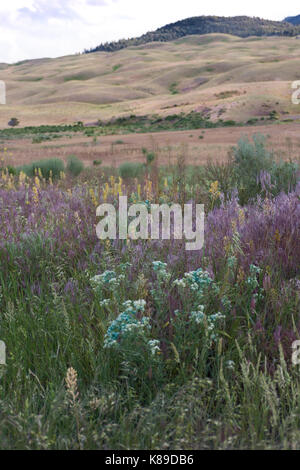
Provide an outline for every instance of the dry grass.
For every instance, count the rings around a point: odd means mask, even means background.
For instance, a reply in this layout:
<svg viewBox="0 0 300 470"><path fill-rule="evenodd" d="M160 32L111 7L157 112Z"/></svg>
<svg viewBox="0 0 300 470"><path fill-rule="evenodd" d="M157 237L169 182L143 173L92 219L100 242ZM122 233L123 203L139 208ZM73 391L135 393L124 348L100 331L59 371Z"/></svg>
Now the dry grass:
<svg viewBox="0 0 300 470"><path fill-rule="evenodd" d="M257 133L264 134L267 138L269 148L275 149L276 153L283 158L300 158L300 124L294 123L259 126L222 128L172 132L163 132L151 134L131 134L119 136L114 135L98 137L96 144L91 137L77 136L37 144L33 144L31 139L8 141L5 144L10 155L10 163L15 166L44 158L61 158L66 161L69 155L74 154L83 161L86 166L92 166L94 160L101 160L105 166L118 166L126 161L141 162L145 160L142 149L155 150L160 165L176 162L178 151L184 148L187 164L203 164L209 159L221 162L226 160L230 148L237 143L242 136L251 136Z"/></svg>
<svg viewBox="0 0 300 470"><path fill-rule="evenodd" d="M300 64L298 44L295 38L254 38L242 39L227 35L193 36L169 43L150 44L110 53L100 53L27 61L18 65L9 66L1 71L1 79L7 82L7 106L1 106L0 126L4 128L12 115L17 116L23 125L32 125L70 122L81 120L87 122L119 115L156 113L167 114L176 112L208 109L213 118L244 120L254 116L264 116L274 109L281 113L297 114L298 110L291 103L291 92L290 81L300 79ZM176 84L176 94L172 94L172 84Z"/></svg>

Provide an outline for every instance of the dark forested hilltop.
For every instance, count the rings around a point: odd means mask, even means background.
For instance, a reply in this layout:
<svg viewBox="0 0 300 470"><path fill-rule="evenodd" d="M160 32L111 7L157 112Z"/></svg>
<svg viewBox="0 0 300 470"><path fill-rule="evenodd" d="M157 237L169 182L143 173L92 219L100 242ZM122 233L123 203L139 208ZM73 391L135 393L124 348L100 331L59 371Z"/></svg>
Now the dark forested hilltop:
<svg viewBox="0 0 300 470"><path fill-rule="evenodd" d="M288 17L283 21L290 23L294 25L300 25L300 15L292 17Z"/></svg>
<svg viewBox="0 0 300 470"><path fill-rule="evenodd" d="M173 23L160 28L153 32L149 32L137 38L125 39L113 42L102 44L89 50L85 50L86 53L101 51L112 52L128 47L141 45L155 41L162 42L172 41L185 36L192 35L199 35L213 33L220 33L229 34L241 37L256 36L271 36L275 35L284 36L292 36L300 34L300 26L291 24L287 22L283 22L271 21L253 17L242 16L232 17L202 16L190 18Z"/></svg>

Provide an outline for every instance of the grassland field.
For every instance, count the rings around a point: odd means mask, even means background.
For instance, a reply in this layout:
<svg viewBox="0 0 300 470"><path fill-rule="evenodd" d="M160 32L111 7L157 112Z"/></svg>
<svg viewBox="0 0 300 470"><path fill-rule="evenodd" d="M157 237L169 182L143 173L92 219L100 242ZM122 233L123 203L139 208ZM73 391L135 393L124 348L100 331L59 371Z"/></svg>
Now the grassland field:
<svg viewBox="0 0 300 470"><path fill-rule="evenodd" d="M222 34L188 37L174 42L130 48L114 53L99 53L0 65L0 78L7 84L7 104L0 108L0 449L42 450L175 450L300 449L300 347L300 282L300 111L291 101L291 82L300 78L299 40L292 38L239 38ZM140 203L147 211L151 204L205 204L204 246L194 251L186 251L184 239L135 240L131 237L102 240L97 237L97 206L109 203L118 211L120 196L126 195L130 204ZM12 116L20 120L17 127L7 125Z"/></svg>

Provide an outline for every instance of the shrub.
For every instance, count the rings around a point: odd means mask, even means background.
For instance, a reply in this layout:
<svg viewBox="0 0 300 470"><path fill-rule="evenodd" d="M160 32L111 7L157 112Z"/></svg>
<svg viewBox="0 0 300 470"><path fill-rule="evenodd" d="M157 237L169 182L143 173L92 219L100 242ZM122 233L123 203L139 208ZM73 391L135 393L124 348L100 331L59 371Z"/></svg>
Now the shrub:
<svg viewBox="0 0 300 470"><path fill-rule="evenodd" d="M274 163L274 155L265 148L265 137L261 135L255 135L253 138L253 143L251 143L247 137L241 139L238 143L237 147L233 148L233 160L235 167L236 177L238 182L239 196L241 204L245 204L252 198L256 197L260 191L261 187L258 181L260 174L264 171L270 172Z"/></svg>
<svg viewBox="0 0 300 470"><path fill-rule="evenodd" d="M11 175L16 175L17 173L16 169L13 166L9 165L5 166L7 167L0 167L0 172L2 172L2 170L5 174L6 172Z"/></svg>
<svg viewBox="0 0 300 470"><path fill-rule="evenodd" d="M9 126L14 127L18 126L20 122L19 121L17 118L11 118L11 119L8 123Z"/></svg>
<svg viewBox="0 0 300 470"><path fill-rule="evenodd" d="M23 171L28 177L33 177L39 169L41 171L42 175L45 179L49 179L51 175L53 179L59 178L60 174L65 170L64 164L62 160L53 158L55 159L50 159L32 162L29 164L18 167L18 172Z"/></svg>
<svg viewBox="0 0 300 470"><path fill-rule="evenodd" d="M144 173L145 168L143 164L139 163L136 163L126 162L119 167L119 173L121 177L125 179L128 178L136 178L140 176Z"/></svg>
<svg viewBox="0 0 300 470"><path fill-rule="evenodd" d="M67 166L67 172L69 172L73 176L77 176L82 172L84 168L84 164L76 156L72 155L68 157Z"/></svg>
<svg viewBox="0 0 300 470"><path fill-rule="evenodd" d="M298 180L297 174L299 170L299 165L291 161L282 161L276 162L274 155L266 149L264 136L258 135L253 137L253 144L247 138L240 140L237 147L233 149L233 161L239 194L239 200L242 205L247 203L250 199L254 199L259 194L263 196L270 195L276 196L283 191L287 193L295 188Z"/></svg>

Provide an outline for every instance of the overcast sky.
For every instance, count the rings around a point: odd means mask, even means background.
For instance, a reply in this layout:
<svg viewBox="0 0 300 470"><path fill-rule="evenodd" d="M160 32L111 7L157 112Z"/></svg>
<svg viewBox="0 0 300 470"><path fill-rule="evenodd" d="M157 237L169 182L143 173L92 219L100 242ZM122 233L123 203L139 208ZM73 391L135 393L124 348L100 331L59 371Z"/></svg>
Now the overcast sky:
<svg viewBox="0 0 300 470"><path fill-rule="evenodd" d="M29 58L54 57L75 53L107 41L136 36L169 23L192 16L208 15L229 16L241 15L258 16L268 19L281 20L287 16L292 16L300 14L300 6L298 0L286 0L282 2L277 2L273 0L252 0L248 2L237 0L210 0L206 2L197 0L46 0L0 0L0 62L13 62Z"/></svg>

